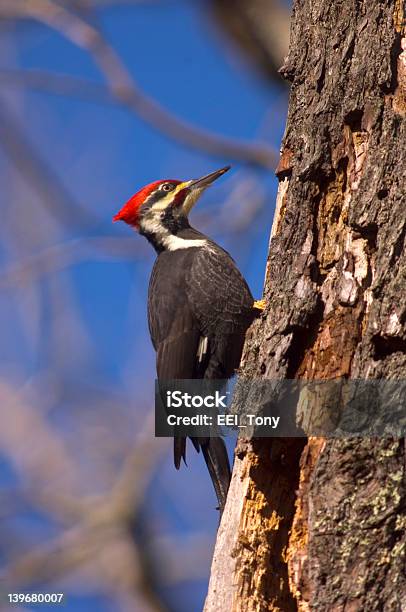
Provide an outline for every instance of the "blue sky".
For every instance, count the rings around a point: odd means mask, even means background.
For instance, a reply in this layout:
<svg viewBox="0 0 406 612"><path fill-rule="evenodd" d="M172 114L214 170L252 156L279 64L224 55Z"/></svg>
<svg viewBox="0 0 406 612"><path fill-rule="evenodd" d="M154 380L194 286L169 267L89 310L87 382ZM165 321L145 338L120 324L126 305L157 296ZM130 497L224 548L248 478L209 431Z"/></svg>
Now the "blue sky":
<svg viewBox="0 0 406 612"><path fill-rule="evenodd" d="M48 94L9 88L4 95L29 139L74 199L98 219L86 228L77 227L60 224L42 208L41 199L26 174L17 171L0 149L0 175L3 187L3 210L6 238L0 253L3 271L22 261L26 262L67 242L72 250L86 248L93 238L107 235L133 240L134 257L123 258L86 256L18 286L7 287L0 300L0 317L4 334L0 352L0 376L13 382L18 389L29 387L38 396L45 377L53 376L62 390L49 409L51 418L69 442L71 433L77 434L78 397L84 389L128 400L135 410L129 417L136 434L140 405L152 404L154 384L154 358L146 323L146 301L148 277L155 256L140 236L133 235L124 224L111 225L111 217L136 190L147 182L165 177L185 179L204 174L231 162L234 169L204 196L192 218L232 253L257 297L261 294L277 184L271 171L250 168L182 146L121 108ZM207 16L204 2L173 1L106 9L99 14L105 34L127 66L139 87L170 111L202 129L248 141L260 139L278 150L284 124L286 96L282 88L265 83L213 26ZM209 548L213 545L217 523L214 495L201 458L191 449L188 469L174 471L170 452L163 458L149 486L144 511L155 548L169 534L179 542L179 550L190 555L196 542L206 537ZM42 69L102 81L102 75L87 54L45 26L23 22L2 31L0 68ZM200 611L207 586L208 560L202 560L202 576L159 585L169 609L188 612ZM109 601L91 593L79 595L73 588L70 609L109 609ZM248 198L244 210L259 207L243 230L228 232L239 215L231 206L237 197ZM25 528L35 541L38 534L38 519L27 510ZM14 476L5 456L0 474L3 488L8 487ZM83 472L91 462L83 449ZM44 516L41 529L52 531ZM97 424L97 411L87 417ZM30 223L23 225L28 206ZM221 206L233 194L230 207Z"/></svg>

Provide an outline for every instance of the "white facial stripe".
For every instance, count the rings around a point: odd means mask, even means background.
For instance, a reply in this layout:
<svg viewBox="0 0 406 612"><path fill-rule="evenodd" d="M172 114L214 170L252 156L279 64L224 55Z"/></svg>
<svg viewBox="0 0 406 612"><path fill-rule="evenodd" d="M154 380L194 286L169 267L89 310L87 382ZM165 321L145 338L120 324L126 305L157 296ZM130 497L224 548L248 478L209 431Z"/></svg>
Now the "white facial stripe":
<svg viewBox="0 0 406 612"><path fill-rule="evenodd" d="M147 232L155 235L160 236L164 233L167 233L167 231L160 222L160 216L150 216L152 217L142 219L140 224L143 230Z"/></svg>
<svg viewBox="0 0 406 612"><path fill-rule="evenodd" d="M178 193L188 185L188 182L183 182L178 185L174 190L168 192L166 196L158 201L157 203L153 205L151 209L155 211L162 211L166 209L169 204L173 201L177 193Z"/></svg>
<svg viewBox="0 0 406 612"><path fill-rule="evenodd" d="M207 245L207 241L203 239L195 239L197 240L189 239L184 239L174 235L170 235L164 240L164 244L169 251L173 251L181 249L191 248L196 247L202 247Z"/></svg>
<svg viewBox="0 0 406 612"><path fill-rule="evenodd" d="M184 239L178 236L172 235L160 222L159 216L154 216L147 219L143 219L141 222L142 229L144 232L153 234L156 238L167 250L172 251L188 248L205 246L208 242L204 239Z"/></svg>

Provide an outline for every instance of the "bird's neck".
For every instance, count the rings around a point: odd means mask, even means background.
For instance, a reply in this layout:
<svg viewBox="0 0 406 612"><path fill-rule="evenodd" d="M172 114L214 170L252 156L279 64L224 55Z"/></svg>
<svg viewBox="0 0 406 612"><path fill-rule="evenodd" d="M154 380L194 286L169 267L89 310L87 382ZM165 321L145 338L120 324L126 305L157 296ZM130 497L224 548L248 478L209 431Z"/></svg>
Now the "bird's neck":
<svg viewBox="0 0 406 612"><path fill-rule="evenodd" d="M144 235L154 248L157 253L164 251L175 251L188 248L204 247L207 243L207 238L202 234L191 227L186 216L182 216L176 217L172 215L166 215L162 217L157 216L144 219L140 227L140 234Z"/></svg>

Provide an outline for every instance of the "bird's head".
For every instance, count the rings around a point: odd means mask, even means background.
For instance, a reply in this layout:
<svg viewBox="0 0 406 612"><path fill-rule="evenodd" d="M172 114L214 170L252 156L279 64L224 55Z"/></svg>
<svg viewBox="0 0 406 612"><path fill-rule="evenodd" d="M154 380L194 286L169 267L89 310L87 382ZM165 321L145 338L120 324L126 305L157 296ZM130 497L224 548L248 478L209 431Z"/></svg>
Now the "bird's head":
<svg viewBox="0 0 406 612"><path fill-rule="evenodd" d="M205 189L209 186L218 178L230 169L230 165L200 178L184 181L169 179L156 181L145 186L129 199L118 213L113 217L113 221L123 221L141 232L146 225L157 222L169 213L174 217L186 217Z"/></svg>

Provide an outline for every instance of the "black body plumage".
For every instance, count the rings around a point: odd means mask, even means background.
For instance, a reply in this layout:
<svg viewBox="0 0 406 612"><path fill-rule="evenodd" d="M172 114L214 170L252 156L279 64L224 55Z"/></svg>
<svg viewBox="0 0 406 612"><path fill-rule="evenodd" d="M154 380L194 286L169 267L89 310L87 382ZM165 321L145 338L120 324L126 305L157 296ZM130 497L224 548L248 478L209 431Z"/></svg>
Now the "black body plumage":
<svg viewBox="0 0 406 612"><path fill-rule="evenodd" d="M173 244L155 232L141 231L156 249L157 257L150 279L148 302L148 319L151 338L157 354L157 374L159 380L194 379L229 379L239 366L246 331L255 316L254 301L248 285L228 253L204 235L190 227L186 217L176 220L169 214L163 221L163 226L171 237L175 236L178 240ZM224 443L221 438L196 438L191 441L197 450L201 448L212 479L218 500L220 511L223 511L230 479L230 467ZM182 459L186 458L186 439L177 437L174 443L174 464L178 470ZM204 354L200 353L203 340Z"/></svg>

